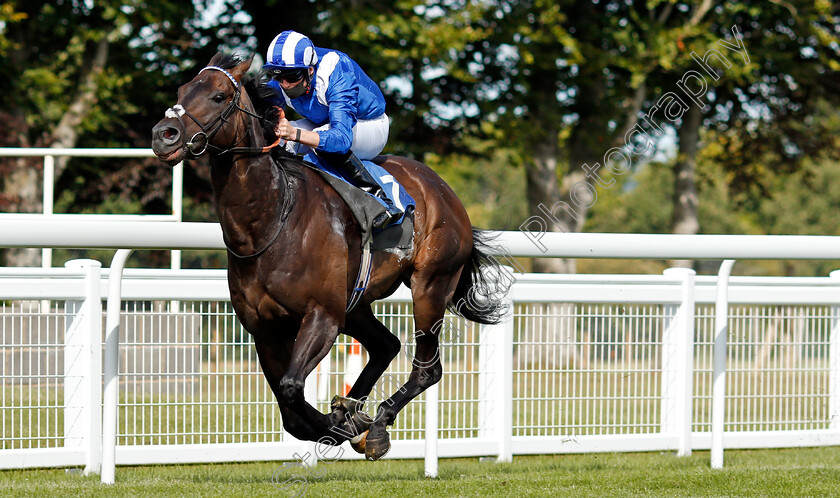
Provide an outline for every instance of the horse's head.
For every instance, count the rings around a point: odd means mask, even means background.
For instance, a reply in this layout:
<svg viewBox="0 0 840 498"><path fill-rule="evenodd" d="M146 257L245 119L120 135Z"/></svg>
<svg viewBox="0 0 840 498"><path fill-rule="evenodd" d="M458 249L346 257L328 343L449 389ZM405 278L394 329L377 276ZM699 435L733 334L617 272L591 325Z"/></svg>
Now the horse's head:
<svg viewBox="0 0 840 498"><path fill-rule="evenodd" d="M247 95L242 91L241 78L250 66L252 57L242 61L238 58L217 53L194 79L178 88L178 103L166 111L165 117L152 128L152 149L160 160L172 166L189 156L196 157L207 151L222 152L233 147L247 135L245 116L236 110L241 110L240 101L245 98L248 108Z"/></svg>

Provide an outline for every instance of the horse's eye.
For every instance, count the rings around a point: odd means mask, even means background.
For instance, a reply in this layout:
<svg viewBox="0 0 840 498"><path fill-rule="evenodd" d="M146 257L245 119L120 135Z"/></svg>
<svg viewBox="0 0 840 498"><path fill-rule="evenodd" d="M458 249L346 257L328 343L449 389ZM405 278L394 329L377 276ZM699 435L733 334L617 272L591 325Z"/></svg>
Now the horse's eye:
<svg viewBox="0 0 840 498"><path fill-rule="evenodd" d="M221 93L217 93L213 98L214 102L219 103L225 102L226 98L225 94L220 92Z"/></svg>

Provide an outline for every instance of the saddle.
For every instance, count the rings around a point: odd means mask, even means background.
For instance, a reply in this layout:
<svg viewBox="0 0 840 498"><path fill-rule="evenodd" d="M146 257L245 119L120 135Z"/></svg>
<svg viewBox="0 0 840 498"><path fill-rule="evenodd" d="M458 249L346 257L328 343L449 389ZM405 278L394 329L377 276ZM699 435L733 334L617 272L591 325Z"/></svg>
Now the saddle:
<svg viewBox="0 0 840 498"><path fill-rule="evenodd" d="M384 157L379 156L372 161L364 161L365 165L371 169L374 177L380 180L383 176L387 176L393 187L390 191L393 200L398 200L405 208L404 214L399 221L374 234L372 227L373 221L381 214L385 212L386 208L380 199L351 184L336 171L320 160L317 164L304 159L303 164L320 174L348 205L362 232L362 259L352 292L345 311L348 314L359 302L369 282L372 265L371 251L397 250L410 252L413 246L414 212L415 202L396 181L374 161L384 162ZM309 154L307 158L316 156Z"/></svg>
<svg viewBox="0 0 840 498"><path fill-rule="evenodd" d="M386 174L392 181L391 188L382 188L385 192L404 206L405 213L397 223L390 225L383 230L374 233L371 227L374 220L387 209L378 198L351 184L339 172L320 161L303 161L303 163L321 175L348 205L362 232L362 244L363 248L370 241L372 250L379 251L391 249L408 250L413 246L414 200L405 191L384 169L379 166L385 160L384 156L379 156L372 161L363 161L377 179L383 177L378 172Z"/></svg>

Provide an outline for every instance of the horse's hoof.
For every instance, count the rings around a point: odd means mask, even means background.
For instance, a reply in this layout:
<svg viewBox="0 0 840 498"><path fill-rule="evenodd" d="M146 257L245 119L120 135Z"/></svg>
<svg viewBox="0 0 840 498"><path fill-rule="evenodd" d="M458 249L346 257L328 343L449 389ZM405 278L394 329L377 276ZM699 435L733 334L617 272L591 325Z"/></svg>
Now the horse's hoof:
<svg viewBox="0 0 840 498"><path fill-rule="evenodd" d="M369 431L365 431L365 432L354 437L350 440L350 444L353 450L361 454L365 454L366 448L366 439Z"/></svg>
<svg viewBox="0 0 840 498"><path fill-rule="evenodd" d="M390 440L390 436L386 433L382 438L374 439L366 438L365 451L365 456L367 460L374 461L384 457L389 451L391 447Z"/></svg>
<svg viewBox="0 0 840 498"><path fill-rule="evenodd" d="M351 398L335 395L331 401L331 407L333 411L341 408L352 414L356 412L365 405L364 404L363 401Z"/></svg>
<svg viewBox="0 0 840 498"><path fill-rule="evenodd" d="M349 418L344 415L340 419L336 419L333 423L339 423L352 426L346 429L351 433L356 434L360 434L368 430L373 421L369 415L362 410L364 406L364 402L360 400L335 395L330 403L334 413L350 414Z"/></svg>

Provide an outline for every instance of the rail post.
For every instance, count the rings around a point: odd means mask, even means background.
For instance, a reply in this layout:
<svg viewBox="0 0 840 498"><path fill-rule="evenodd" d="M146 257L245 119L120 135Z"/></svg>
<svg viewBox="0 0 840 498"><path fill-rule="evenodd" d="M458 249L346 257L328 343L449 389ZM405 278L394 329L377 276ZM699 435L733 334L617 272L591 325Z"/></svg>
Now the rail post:
<svg viewBox="0 0 840 498"><path fill-rule="evenodd" d="M428 388L425 392L425 443L424 466L424 476L430 478L438 478L438 428L439 422L438 418L439 408L439 382Z"/></svg>
<svg viewBox="0 0 840 498"><path fill-rule="evenodd" d="M694 283L696 274L694 270L683 268L671 268L664 271L665 275L681 282L681 296L679 305L670 307L673 314L663 334L662 355L662 394L661 417L663 432L676 435L678 440L677 456L691 456L691 442L693 387L693 358L695 303Z"/></svg>
<svg viewBox="0 0 840 498"><path fill-rule="evenodd" d="M45 154L43 164L44 171L43 176L43 214L48 215L53 214L54 210L55 156ZM41 249L42 255L42 259L41 263L43 268L48 268L52 267L52 248L45 247Z"/></svg>
<svg viewBox="0 0 840 498"><path fill-rule="evenodd" d="M64 375L64 430L65 446L76 447L84 447L85 455L84 474L100 473L101 458L101 384L100 378L102 370L102 307L100 283L101 273L101 263L94 260L70 260L64 265L68 268L77 269L84 275L85 297L84 301L67 301L65 305L66 314L73 317L65 332Z"/></svg>
<svg viewBox="0 0 840 498"><path fill-rule="evenodd" d="M724 260L719 269L716 290L715 325L715 337L713 359L713 384L712 419L711 468L718 469L723 468L724 454L723 436L725 421L726 371L728 328L728 284L731 270L735 262L734 260Z"/></svg>
<svg viewBox="0 0 840 498"><path fill-rule="evenodd" d="M115 484L115 459L118 424L118 394L119 339L121 299L121 287L123 270L127 259L132 252L132 249L120 249L115 254L110 265L106 323L104 381L104 397L102 406L103 428L103 441L101 482L105 484Z"/></svg>
<svg viewBox="0 0 840 498"><path fill-rule="evenodd" d="M513 349L513 306L510 296L505 296L506 309L504 318L500 323L491 325L481 325L479 329L479 435L499 442L497 462L512 462L512 445Z"/></svg>
<svg viewBox="0 0 840 498"><path fill-rule="evenodd" d="M829 344L829 391L828 395L829 401L829 411L828 415L829 423L829 428L835 430L840 430L840 304L831 306L831 314ZM835 270L830 273L830 277L840 284L840 270Z"/></svg>

